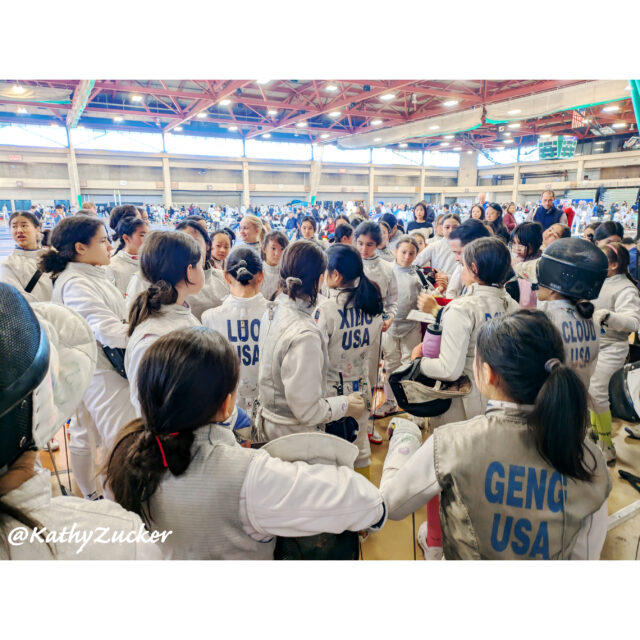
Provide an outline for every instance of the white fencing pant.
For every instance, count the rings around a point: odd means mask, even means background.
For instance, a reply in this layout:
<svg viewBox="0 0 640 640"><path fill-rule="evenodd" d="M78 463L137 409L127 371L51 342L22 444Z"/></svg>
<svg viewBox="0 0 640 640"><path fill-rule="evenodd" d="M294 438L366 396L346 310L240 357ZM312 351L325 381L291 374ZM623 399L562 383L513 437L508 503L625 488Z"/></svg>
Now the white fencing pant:
<svg viewBox="0 0 640 640"><path fill-rule="evenodd" d="M115 371L97 370L70 427L70 461L77 483L85 495L89 495L95 488L95 480L96 472L94 466L95 448L100 447L102 461L107 460L120 429L129 422L137 417L130 400L128 382Z"/></svg>
<svg viewBox="0 0 640 640"><path fill-rule="evenodd" d="M419 323L415 323L415 325L409 333L401 338L393 337L387 332L382 334L382 343L386 374L386 379L384 387L386 399L396 401L388 381L391 374L402 365L410 361L411 353L414 347L421 343L421 331Z"/></svg>
<svg viewBox="0 0 640 640"><path fill-rule="evenodd" d="M610 407L609 400L609 382L614 373L624 366L629 350L629 344L626 340L609 344L601 344L595 369L591 378L588 391L593 403L595 413L602 413L608 411Z"/></svg>
<svg viewBox="0 0 640 640"><path fill-rule="evenodd" d="M374 389L378 380L378 376L381 353L381 343L382 345L381 332L376 336L372 336L369 357L369 384L371 389Z"/></svg>

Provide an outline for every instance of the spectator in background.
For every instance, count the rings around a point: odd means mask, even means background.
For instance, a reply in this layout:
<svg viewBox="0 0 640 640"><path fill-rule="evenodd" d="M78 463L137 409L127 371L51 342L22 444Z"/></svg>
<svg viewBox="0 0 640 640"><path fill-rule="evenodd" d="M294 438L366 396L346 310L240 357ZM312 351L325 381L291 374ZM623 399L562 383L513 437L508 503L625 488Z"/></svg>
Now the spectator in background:
<svg viewBox="0 0 640 640"><path fill-rule="evenodd" d="M407 233L417 229L426 229L433 228L432 223L427 221L427 215L428 205L423 201L416 204L413 211L414 215L414 220L408 223L407 229Z"/></svg>
<svg viewBox="0 0 640 640"><path fill-rule="evenodd" d="M515 217L516 205L512 201L505 206L503 215L502 220L503 224L509 233L513 231L517 224Z"/></svg>
<svg viewBox="0 0 640 640"><path fill-rule="evenodd" d="M541 205L536 209L535 213L531 212L527 220L541 223L544 231L554 224L560 224L567 225L567 216L559 209L554 206L555 193L551 190L547 190L543 192L541 199Z"/></svg>
<svg viewBox="0 0 640 640"><path fill-rule="evenodd" d="M52 226L55 227L65 216L64 206L60 204L55 206L55 208L51 218L52 220Z"/></svg>
<svg viewBox="0 0 640 640"><path fill-rule="evenodd" d="M381 216L379 221L383 221L387 223L390 229L389 234L388 245L389 249L393 250L397 242L402 234L399 233L398 222L396 218L393 214L389 213L385 213Z"/></svg>
<svg viewBox="0 0 640 640"><path fill-rule="evenodd" d="M91 213L87 215L92 215L97 216L97 208L95 204L95 203L88 201L84 201L81 206L81 210L90 211L91 211Z"/></svg>
<svg viewBox="0 0 640 640"><path fill-rule="evenodd" d="M573 208L570 203L567 203L564 208L563 211L566 216L567 220L567 225L571 230L573 227L573 222L576 214Z"/></svg>
<svg viewBox="0 0 640 640"><path fill-rule="evenodd" d="M628 268L629 273L631 274L633 278L638 279L638 274L636 270L638 263L638 248L635 242L631 237L625 236L622 241L622 243L628 251L630 260Z"/></svg>

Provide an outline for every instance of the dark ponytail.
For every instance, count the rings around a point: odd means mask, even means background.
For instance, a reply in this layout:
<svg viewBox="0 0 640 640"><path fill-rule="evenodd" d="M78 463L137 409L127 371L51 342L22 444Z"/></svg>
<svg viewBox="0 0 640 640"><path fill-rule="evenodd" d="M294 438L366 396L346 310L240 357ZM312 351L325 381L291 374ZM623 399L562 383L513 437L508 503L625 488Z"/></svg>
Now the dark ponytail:
<svg viewBox="0 0 640 640"><path fill-rule="evenodd" d="M582 318L586 319L590 319L593 315L595 309L593 303L590 301L585 299L573 300L575 305L576 309Z"/></svg>
<svg viewBox="0 0 640 640"><path fill-rule="evenodd" d="M499 375L501 387L510 400L522 405L535 405L528 419L540 455L560 473L578 480L590 480L594 472L586 466L584 440L589 419L587 405L588 398L585 386L573 370L565 364L565 353L561 335L544 312L532 310L521 310L513 314L495 318L480 327L476 343L476 356L480 363L486 363Z"/></svg>
<svg viewBox="0 0 640 640"><path fill-rule="evenodd" d="M51 273L54 279L65 269L68 263L74 261L76 257L75 243L88 245L100 227L104 227L103 222L95 217L83 215L78 215L61 220L51 232L51 244L53 248L43 253L37 267L43 272Z"/></svg>
<svg viewBox="0 0 640 640"><path fill-rule="evenodd" d="M109 222L109 226L115 234L113 240L117 240L117 228L121 219L128 216L139 217L140 214L136 206L129 204L120 205L113 208L110 213Z"/></svg>
<svg viewBox="0 0 640 640"><path fill-rule="evenodd" d="M327 264L327 258L323 250L314 242L307 240L298 240L289 245L283 253L280 270L280 285L283 292L288 295L290 299L294 300L299 298L308 300L310 306L316 305L318 293L318 281L321 275L325 272Z"/></svg>
<svg viewBox="0 0 640 640"><path fill-rule="evenodd" d="M511 268L511 255L505 243L496 236L475 239L465 246L463 252L463 263L471 270L472 265L476 266L476 275L481 284L498 287L503 286L508 279L508 275Z"/></svg>
<svg viewBox="0 0 640 640"><path fill-rule="evenodd" d="M328 249L327 254L328 263L327 267L328 271L336 270L341 275L345 285L352 284L355 280L359 279L358 285L345 288L348 295L345 307L349 306L353 302L355 307L372 316L380 315L383 311L383 302L379 286L373 282L364 274L362 258L356 249L346 244L334 244Z"/></svg>
<svg viewBox="0 0 640 640"><path fill-rule="evenodd" d="M243 286L248 285L258 273L262 273L263 269L261 260L253 250L241 246L233 250L229 256L227 262L226 272Z"/></svg>
<svg viewBox="0 0 640 640"><path fill-rule="evenodd" d="M121 431L105 465L106 481L118 503L126 509L135 512L150 526L152 519L150 501L166 472L178 477L187 471L192 458L191 449L194 439L194 430L211 422L221 408L227 396L233 393L238 381L240 365L236 351L224 336L215 331L200 326L174 331L159 338L144 354L138 372L137 385L142 417L127 424ZM185 402L185 398L195 398L198 402Z"/></svg>
<svg viewBox="0 0 640 640"><path fill-rule="evenodd" d="M119 221L114 239L119 241L119 244L114 253L114 255L125 248L126 244L124 239L124 235L131 236L139 228L148 224L146 221L141 218L133 216L124 216Z"/></svg>
<svg viewBox="0 0 640 640"><path fill-rule="evenodd" d="M148 318L158 314L163 305L174 304L178 297L176 286L179 282L187 281L187 271L189 266L196 267L201 258L201 253L197 243L192 237L184 233L178 233L155 231L147 235L141 249L139 258L141 272L143 276L151 285L137 296L130 309L128 335L131 336L138 325Z"/></svg>

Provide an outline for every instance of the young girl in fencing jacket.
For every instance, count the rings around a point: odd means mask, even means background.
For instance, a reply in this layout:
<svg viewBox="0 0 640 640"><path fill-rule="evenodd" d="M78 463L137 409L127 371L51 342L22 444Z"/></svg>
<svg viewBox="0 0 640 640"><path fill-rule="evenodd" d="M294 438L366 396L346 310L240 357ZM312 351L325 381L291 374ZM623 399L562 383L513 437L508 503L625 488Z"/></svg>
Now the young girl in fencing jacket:
<svg viewBox="0 0 640 640"><path fill-rule="evenodd" d="M542 233L543 233L542 226L536 222L523 222L516 226L512 233L512 250L514 254L513 265L515 272L527 273L527 265L524 263L530 263L539 259L541 255L540 248L543 242ZM537 298L535 290L532 289L533 281L529 278L523 277L519 277L518 282L520 294L519 299L520 308L537 308ZM518 269L515 265L520 265Z"/></svg>
<svg viewBox="0 0 640 640"><path fill-rule="evenodd" d="M195 240L187 234L155 231L148 235L140 253L140 262L142 277L151 284L135 298L131 307L128 330L129 340L125 356L125 366L129 383L131 401L139 416L140 406L137 394L137 372L144 353L159 337L176 329L200 325L186 301L189 297L199 294L204 282L204 273L202 265L202 253Z"/></svg>
<svg viewBox="0 0 640 640"><path fill-rule="evenodd" d="M233 242L231 237L227 230L216 230L211 235L211 246L210 261L213 268L217 269L224 270L226 266L226 260L231 248Z"/></svg>
<svg viewBox="0 0 640 640"><path fill-rule="evenodd" d="M272 559L275 543L274 536L307 536L325 532L356 531L384 524L384 506L378 489L349 467L281 461L263 450L247 449L238 446L229 432L214 422L225 422L232 410L239 376L239 362L236 351L224 336L203 326L173 332L159 339L149 350L140 368L138 382L142 416L124 429L110 457L107 473L108 483L118 503L141 516L151 531L173 531L160 546L165 559Z"/></svg>
<svg viewBox="0 0 640 640"><path fill-rule="evenodd" d="M371 404L371 390L368 384L370 351L373 338L380 333L383 305L379 287L368 279L364 273L362 260L355 248L345 245L335 244L327 252L328 262L325 281L329 298L319 305L318 325L326 337L329 362L327 377L327 391L329 395L338 395L338 388L342 384L344 394L361 391L367 405ZM353 466L368 477L371 453L368 435L369 412L363 410L358 419L358 435L355 442L360 452Z"/></svg>
<svg viewBox="0 0 640 640"><path fill-rule="evenodd" d="M428 244L426 248L416 257L415 264L420 267L429 265L433 268L446 274L451 275L455 269L456 261L452 253L447 241L452 231L461 224L460 217L456 214L446 214L442 220L442 226L443 238L441 241Z"/></svg>
<svg viewBox="0 0 640 640"><path fill-rule="evenodd" d="M239 231L240 241L236 242L235 247L243 246L252 249L260 257L262 244L266 231L261 219L254 215L248 214L243 216L240 222Z"/></svg>
<svg viewBox="0 0 640 640"><path fill-rule="evenodd" d="M273 300L278 290L280 283L280 264L283 252L290 243L285 234L280 231L272 231L267 233L264 239L262 248L263 274L263 278L261 286L261 291L266 300Z"/></svg>
<svg viewBox="0 0 640 640"><path fill-rule="evenodd" d="M594 409L591 413L591 427L609 464L613 464L617 458L611 436L611 414L609 402L609 382L614 373L624 366L629 350L629 333L640 331L640 297L636 283L628 272L629 253L621 243L612 243L601 247L608 260L608 272L598 297L594 302L594 320L596 328L600 330L600 349L595 368L589 387L589 393L593 401Z"/></svg>
<svg viewBox="0 0 640 640"><path fill-rule="evenodd" d="M382 240L380 227L377 223L366 221L359 224L355 231L356 247L363 260L363 266L365 275L380 288L383 301L383 321L380 332L372 341L369 363L369 384L372 391L378 384L378 377L382 352L382 333L386 332L392 324L398 308L398 289L396 276L392 265L381 258L377 253L377 248ZM381 444L382 438L371 424L370 440L375 444Z"/></svg>
<svg viewBox="0 0 640 640"><path fill-rule="evenodd" d="M562 339L550 320L540 311L524 310L488 321L478 330L475 366L476 385L490 402L483 415L439 428L421 447L421 432L411 422L398 419L383 470L381 489L392 520L402 519L435 496L440 495L444 553L446 559L598 559L608 528L607 498L611 485L604 461L596 446L585 438L588 420L586 389L570 367L566 366Z"/></svg>
<svg viewBox="0 0 640 640"><path fill-rule="evenodd" d="M9 222L11 234L16 246L13 252L0 265L0 281L15 286L29 302L42 302L51 300L52 290L52 282L50 276L39 271L38 263L43 251L41 247L41 223L35 215L27 211L17 211L11 215Z"/></svg>
<svg viewBox="0 0 640 640"><path fill-rule="evenodd" d="M233 250L228 259L225 276L230 288L230 293L219 307L206 311L201 320L204 326L217 331L226 337L237 351L240 362L240 380L235 403L251 417L258 395L259 342L261 321L267 309L267 302L260 291L263 278L263 264L251 249L240 247Z"/></svg>
<svg viewBox="0 0 640 640"><path fill-rule="evenodd" d="M97 494L94 470L92 444L107 448L112 445L118 430L136 415L129 398L129 386L126 379L119 374L103 350L103 346L113 349L125 349L128 341L128 328L124 298L121 293L109 280L104 267L109 264L111 247L103 222L97 217L80 215L64 219L54 229L51 238L52 249L44 253L40 263L41 270L52 274L54 281L52 301L74 309L85 319L91 328L98 344L98 358L94 375L70 428L70 461L77 483L85 496L94 498Z"/></svg>
<svg viewBox="0 0 640 640"><path fill-rule="evenodd" d="M450 302L444 309L441 320L442 330L440 353L438 358L421 358L421 372L428 377L438 380L454 381L464 374L472 381L472 390L467 396L453 399L450 409L443 415L430 419L430 425L436 427L453 421L468 419L481 413L484 408L484 402L477 388L473 383L473 364L475 356L475 338L480 327L492 318L514 312L519 307L507 293L503 284L511 262L511 256L505 244L497 237L477 239L465 246L462 255L463 264L462 281L467 288L465 295ZM421 299L422 310L435 316L440 308L433 296L423 295Z"/></svg>
<svg viewBox="0 0 640 640"><path fill-rule="evenodd" d="M410 360L413 348L422 342L420 323L415 321L407 320L408 313L417 307L418 296L423 289L422 283L416 272L416 268L413 263L418 252L418 243L409 236L403 235L399 239L394 250L395 256L394 271L398 285L398 311L393 323L387 332L382 335L382 343L387 377L384 385L385 401L375 413L375 418L382 418L398 410L398 406L388 380L389 376L403 363Z"/></svg>
<svg viewBox="0 0 640 640"><path fill-rule="evenodd" d="M357 418L365 405L360 393L331 397L327 390L327 374L329 363L326 341L315 320L318 292L322 284L327 263L326 255L314 242L303 240L290 244L284 252L281 265L282 293L277 297L275 308L268 310L262 320L259 344L260 357L259 372L259 400L264 436L269 440L286 434L307 431L324 430L324 425L347 415Z"/></svg>
<svg viewBox="0 0 640 640"><path fill-rule="evenodd" d="M116 249L106 270L108 275L111 280L124 296L130 280L139 270L138 254L144 238L149 231L149 226L147 222L138 217L132 216L124 216L118 224L116 233L119 239L119 245Z"/></svg>

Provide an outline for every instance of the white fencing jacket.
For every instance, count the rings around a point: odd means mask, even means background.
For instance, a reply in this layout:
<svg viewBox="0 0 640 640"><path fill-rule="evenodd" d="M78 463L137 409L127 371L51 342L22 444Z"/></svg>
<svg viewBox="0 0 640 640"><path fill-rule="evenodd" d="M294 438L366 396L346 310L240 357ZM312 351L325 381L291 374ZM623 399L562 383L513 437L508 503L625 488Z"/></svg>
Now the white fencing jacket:
<svg viewBox="0 0 640 640"><path fill-rule="evenodd" d="M363 267L364 273L371 281L376 283L380 288L383 300L384 312L395 317L398 309L398 286L396 276L392 264L384 260L378 255L368 259L363 259Z"/></svg>
<svg viewBox="0 0 640 640"><path fill-rule="evenodd" d="M111 257L110 263L106 268L109 278L125 297L127 288L132 277L139 272L140 267L138 257L129 254L123 249Z"/></svg>
<svg viewBox="0 0 640 640"><path fill-rule="evenodd" d="M145 320L137 326L129 339L125 354L125 367L129 384L131 402L135 409L137 415L141 416L137 387L137 374L140 363L145 352L159 337L176 330L200 325L199 321L192 315L190 307L186 305L173 304L162 306L160 313Z"/></svg>
<svg viewBox="0 0 640 640"><path fill-rule="evenodd" d="M50 275L46 273L42 274L31 293L26 293L25 288L38 268L38 261L44 250L24 250L17 247L0 265L0 281L12 285L17 288L30 303L37 302L46 302L51 300L53 286Z"/></svg>
<svg viewBox="0 0 640 640"><path fill-rule="evenodd" d="M225 299L221 306L205 311L202 317L202 324L206 327L217 331L226 337L237 351L241 366L238 395L243 398L256 399L258 394L259 341L261 321L267 309L267 302L261 292L250 298L240 298L230 294Z"/></svg>
<svg viewBox="0 0 640 640"><path fill-rule="evenodd" d="M438 271L442 271L446 274L452 274L457 264L456 259L450 248L448 240L443 238L439 241L428 245L419 253L414 262L415 265L422 267L429 265Z"/></svg>

